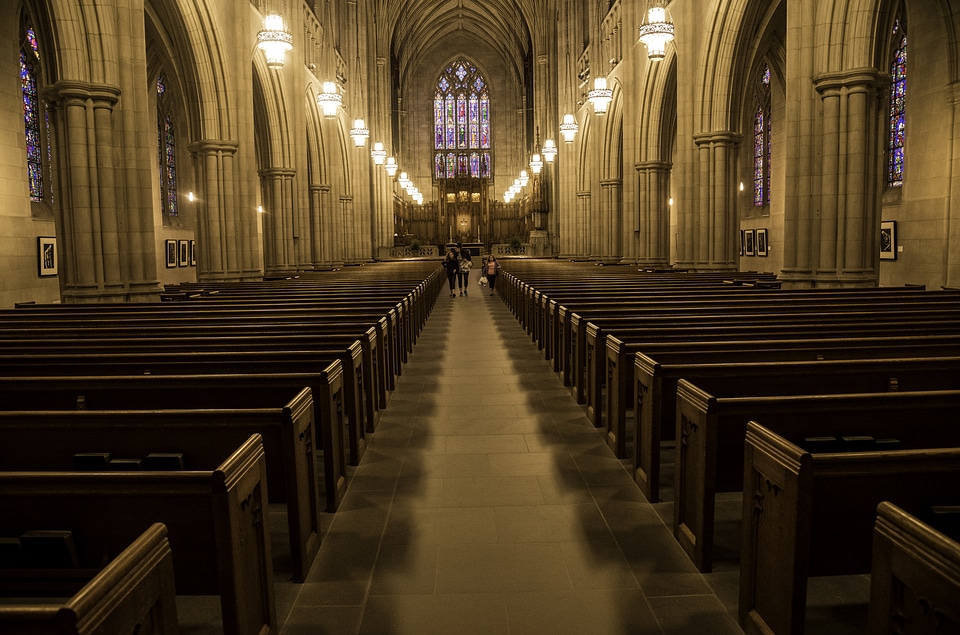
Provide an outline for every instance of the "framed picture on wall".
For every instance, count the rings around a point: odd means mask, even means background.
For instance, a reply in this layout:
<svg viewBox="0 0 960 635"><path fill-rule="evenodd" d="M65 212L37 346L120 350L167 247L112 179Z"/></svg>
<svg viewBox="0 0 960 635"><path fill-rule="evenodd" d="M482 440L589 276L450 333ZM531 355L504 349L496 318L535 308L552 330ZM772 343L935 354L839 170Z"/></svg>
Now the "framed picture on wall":
<svg viewBox="0 0 960 635"><path fill-rule="evenodd" d="M767 229L756 229L756 252L757 256L767 256L768 249L767 240Z"/></svg>
<svg viewBox="0 0 960 635"><path fill-rule="evenodd" d="M56 237L37 237L38 272L40 277L55 276L58 274L58 259Z"/></svg>
<svg viewBox="0 0 960 635"><path fill-rule="evenodd" d="M882 221L880 235L880 260L897 260L897 234L896 221Z"/></svg>
<svg viewBox="0 0 960 635"><path fill-rule="evenodd" d="M756 234L754 229L744 230L744 252L746 256L752 256L756 255L756 251L755 244Z"/></svg>
<svg viewBox="0 0 960 635"><path fill-rule="evenodd" d="M177 267L178 257L177 240L166 240L165 243L166 267L169 268Z"/></svg>
<svg viewBox="0 0 960 635"><path fill-rule="evenodd" d="M178 243L179 248L178 265L182 267L189 266L189 241L185 240L179 240Z"/></svg>
<svg viewBox="0 0 960 635"><path fill-rule="evenodd" d="M189 240L189 257L191 266L196 266L197 263L196 258L196 240Z"/></svg>

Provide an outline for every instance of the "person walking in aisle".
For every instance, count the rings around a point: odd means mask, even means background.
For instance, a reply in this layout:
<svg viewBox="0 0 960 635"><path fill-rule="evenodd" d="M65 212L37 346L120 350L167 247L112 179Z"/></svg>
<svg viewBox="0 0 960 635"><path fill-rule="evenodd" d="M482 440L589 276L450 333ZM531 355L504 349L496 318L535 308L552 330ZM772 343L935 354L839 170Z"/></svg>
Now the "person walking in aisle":
<svg viewBox="0 0 960 635"><path fill-rule="evenodd" d="M459 261L453 248L447 253L442 265L446 271L450 292L450 297L456 297L455 286L459 277Z"/></svg>
<svg viewBox="0 0 960 635"><path fill-rule="evenodd" d="M495 257L491 253L483 266L482 274L486 276L490 290L490 295L494 295L494 289L500 266Z"/></svg>
<svg viewBox="0 0 960 635"><path fill-rule="evenodd" d="M460 294L463 296L468 296L469 284L469 273L472 267L472 259L469 251L460 251L459 272Z"/></svg>

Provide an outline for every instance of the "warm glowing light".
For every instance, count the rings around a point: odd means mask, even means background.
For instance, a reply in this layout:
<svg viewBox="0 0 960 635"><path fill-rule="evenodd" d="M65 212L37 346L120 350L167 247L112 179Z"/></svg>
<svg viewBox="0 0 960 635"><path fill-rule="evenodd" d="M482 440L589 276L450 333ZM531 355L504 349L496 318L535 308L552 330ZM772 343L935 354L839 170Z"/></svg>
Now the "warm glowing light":
<svg viewBox="0 0 960 635"><path fill-rule="evenodd" d="M595 114L599 116L605 114L612 99L613 91L607 88L606 78L602 77L596 77L594 81L594 88L587 93L587 98L593 105Z"/></svg>
<svg viewBox="0 0 960 635"><path fill-rule="evenodd" d="M572 143L579 129L578 124L574 115L570 113L566 113L563 118L563 122L559 127L562 136L565 143Z"/></svg>
<svg viewBox="0 0 960 635"><path fill-rule="evenodd" d="M371 152L371 156L373 160L376 165L383 165L385 161L387 153L384 147L382 142L375 142L373 149Z"/></svg>
<svg viewBox="0 0 960 635"><path fill-rule="evenodd" d="M385 165L385 169L388 176L393 177L397 174L398 166L393 156L387 157Z"/></svg>
<svg viewBox="0 0 960 635"><path fill-rule="evenodd" d="M356 119L354 122L353 127L350 131L350 135L354 141L355 147L362 147L364 146L369 135L369 131L366 127L363 119Z"/></svg>
<svg viewBox="0 0 960 635"><path fill-rule="evenodd" d="M652 61L659 61L665 58L665 45L674 39L674 26L663 0L653 0L653 4L649 7L642 25L639 29L639 40L646 45L648 52L648 58Z"/></svg>
<svg viewBox="0 0 960 635"><path fill-rule="evenodd" d="M554 141L552 139L548 139L544 141L544 146L542 152L544 160L548 163L552 163L556 156L558 151Z"/></svg>
<svg viewBox="0 0 960 635"><path fill-rule="evenodd" d="M534 174L539 174L543 167L543 161L540 154L535 153L532 157L530 164L531 169Z"/></svg>
<svg viewBox="0 0 960 635"><path fill-rule="evenodd" d="M264 51L268 68L278 69L283 67L285 59L285 53L292 49L292 36L285 28L282 17L276 14L268 14L264 19L263 29L257 34L257 47Z"/></svg>
<svg viewBox="0 0 960 635"><path fill-rule="evenodd" d="M339 92L334 82L324 82L323 87L323 92L317 95L317 102L322 111L323 116L328 119L336 118L340 107L342 103L342 96Z"/></svg>

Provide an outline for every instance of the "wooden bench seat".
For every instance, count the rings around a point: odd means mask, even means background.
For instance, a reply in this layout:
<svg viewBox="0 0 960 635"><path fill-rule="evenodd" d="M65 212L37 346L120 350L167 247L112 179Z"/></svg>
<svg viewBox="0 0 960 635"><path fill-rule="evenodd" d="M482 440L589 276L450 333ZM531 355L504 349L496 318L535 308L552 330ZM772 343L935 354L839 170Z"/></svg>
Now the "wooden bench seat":
<svg viewBox="0 0 960 635"><path fill-rule="evenodd" d="M764 420L773 431L791 438L855 437L881 439L895 438L901 448L955 445L960 448L960 425L954 425L955 413L960 407L960 380L953 379L953 390L935 391L934 384L917 392L863 392L847 394L800 394L780 396L719 396L682 379L678 389L677 441L674 498L674 533L681 545L701 571L711 572L713 562L715 499L717 492L741 492L744 466L743 447L747 423L751 420ZM833 392L843 387L828 385L837 375L827 375L824 380ZM905 420L911 422L909 430L901 430Z"/></svg>
<svg viewBox="0 0 960 635"><path fill-rule="evenodd" d="M754 362L699 364L662 364L639 352L635 358L636 371L635 442L634 462L635 480L649 500L659 500L659 486L661 466L661 441L678 438L679 407L678 388L680 381L686 381L716 397L858 393L960 389L960 358L948 357L768 362Z"/></svg>
<svg viewBox="0 0 960 635"><path fill-rule="evenodd" d="M879 337L826 337L811 339L772 339L696 341L669 342L659 341L624 341L614 334L607 337L607 359L603 426L608 444L618 457L625 458L634 455L628 443L633 431L628 428L628 415L632 417L635 400L634 389L635 355L641 353L659 363L736 363L750 361L805 361L847 359L873 359L887 357L927 357L960 355L960 331L955 335L915 335L904 337L894 335ZM670 407L669 399L665 406Z"/></svg>
<svg viewBox="0 0 960 635"><path fill-rule="evenodd" d="M285 504L293 581L303 582L320 548L320 522L321 502L315 440L313 404L310 388L305 388L288 399L289 390L277 390L272 398L265 389L258 397L263 407L200 409L75 410L0 411L0 469L7 471L54 471L70 465L72 455L80 448L87 452L107 452L114 457L144 457L152 452L183 454L187 470L193 464L211 464L226 450L236 448L253 434L260 434L266 458L266 471L270 503ZM266 406L275 401L276 407Z"/></svg>
<svg viewBox="0 0 960 635"><path fill-rule="evenodd" d="M743 543L740 574L739 623L746 633L776 633L780 635L799 635L804 632L807 579L812 576L869 573L871 562L871 542L878 504L886 500L917 516L922 510L957 500L960 477L960 447L816 454L805 451L789 438L777 434L756 422L750 422L746 432L743 515ZM900 428L905 432L918 423L913 417L905 417Z"/></svg>
<svg viewBox="0 0 960 635"><path fill-rule="evenodd" d="M79 409L99 410L244 409L282 406L305 387L310 387L314 398L315 426L321 403L331 410L325 414L329 420L343 422L342 369L337 361L318 373L185 375L124 375L106 376L56 375L0 377L0 402L9 410L64 410ZM342 424L319 428L323 467L323 494L327 512L335 512L347 488L347 468L340 431ZM284 395L281 401L272 400L271 394Z"/></svg>
<svg viewBox="0 0 960 635"><path fill-rule="evenodd" d="M0 530L7 532L37 527L56 528L73 532L80 562L101 562L111 554L118 554L154 522L166 525L173 558L177 594L220 595L224 631L230 635L251 635L271 632L278 628L273 584L264 455L259 436L254 435L233 452L225 453L222 463L181 472L0 472Z"/></svg>
<svg viewBox="0 0 960 635"><path fill-rule="evenodd" d="M151 633L155 635L175 635L179 632L174 583L173 560L164 524L155 523L134 540L105 566L96 568L92 575L73 570L22 570L0 569L0 593L5 599L0 605L0 631L7 635L91 635L97 633ZM14 598L37 595L46 597L64 595L69 596L63 601L14 603Z"/></svg>
<svg viewBox="0 0 960 635"><path fill-rule="evenodd" d="M132 353L112 352L74 353L69 351L23 355L0 353L0 375L39 375L45 372L61 375L133 375L272 374L304 373L314 375L314 399L319 402L317 419L322 439L334 439L325 429L338 421L342 422L339 438L346 440L350 465L358 465L366 446L364 418L365 387L361 345L355 341L349 348L305 351L292 350L206 351L181 352L157 351L148 348ZM339 361L342 372L342 404L324 403L324 393L319 391L319 376L328 365ZM342 416L334 418L327 415L338 407L342 409Z"/></svg>
<svg viewBox="0 0 960 635"><path fill-rule="evenodd" d="M911 635L933 632L939 627L945 632L960 632L960 537L947 535L889 502L881 502L878 508L876 524L874 528L871 573L871 593L868 635L885 635L896 632Z"/></svg>

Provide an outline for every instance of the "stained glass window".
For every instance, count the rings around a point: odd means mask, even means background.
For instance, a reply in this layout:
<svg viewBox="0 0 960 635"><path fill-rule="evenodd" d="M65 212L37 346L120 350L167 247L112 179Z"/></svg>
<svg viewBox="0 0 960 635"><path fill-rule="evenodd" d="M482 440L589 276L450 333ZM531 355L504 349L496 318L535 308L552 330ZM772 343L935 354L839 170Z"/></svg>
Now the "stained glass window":
<svg viewBox="0 0 960 635"><path fill-rule="evenodd" d="M43 104L40 99L40 57L39 46L34 29L25 23L21 30L20 71L20 85L22 97L25 140L27 160L29 193L31 202L43 202L47 197L48 185L45 178L45 168L50 165L52 149L50 143L49 124Z"/></svg>
<svg viewBox="0 0 960 635"><path fill-rule="evenodd" d="M754 140L753 163L753 197L754 205L760 207L769 204L770 200L771 172L771 124L770 89L771 75L769 66L765 64L759 74L757 89L756 108L754 112L753 131Z"/></svg>
<svg viewBox="0 0 960 635"><path fill-rule="evenodd" d="M170 111L169 97L165 78L162 74L158 76L156 84L158 121L158 138L161 203L163 213L169 216L178 216L178 210L176 147L176 131L174 119Z"/></svg>
<svg viewBox="0 0 960 635"><path fill-rule="evenodd" d="M475 66L461 59L447 66L437 81L434 106L435 152L435 179L454 178L458 176L486 177L490 175L489 152L476 152L490 149L490 112L488 87L484 78Z"/></svg>
<svg viewBox="0 0 960 635"><path fill-rule="evenodd" d="M903 186L904 162L905 118L905 106L907 71L907 36L901 33L901 37L893 54L893 60L891 66L891 92L889 119L888 174L887 181L888 187L899 187Z"/></svg>

